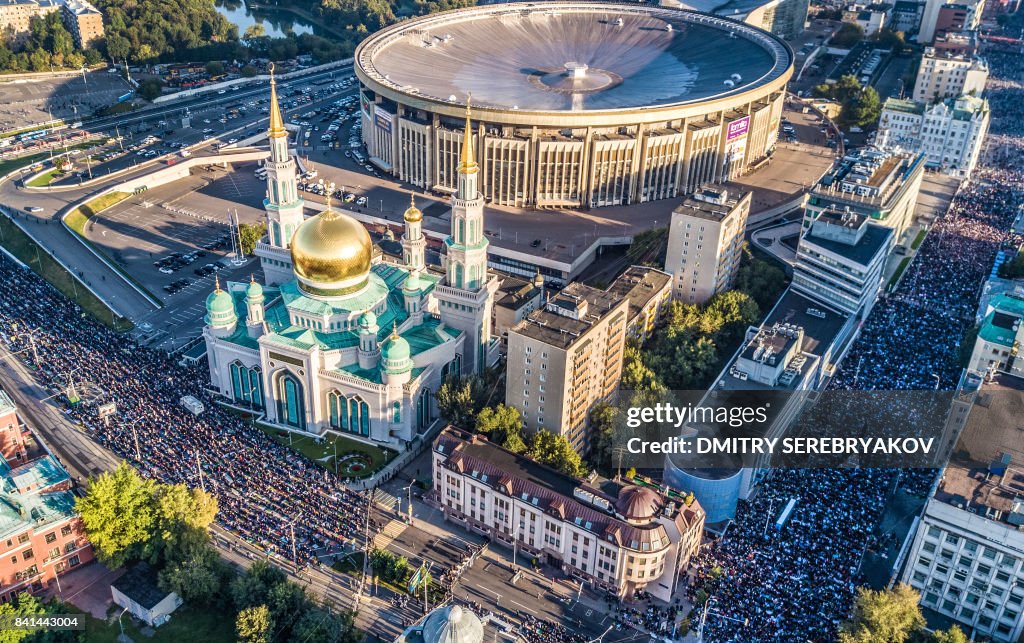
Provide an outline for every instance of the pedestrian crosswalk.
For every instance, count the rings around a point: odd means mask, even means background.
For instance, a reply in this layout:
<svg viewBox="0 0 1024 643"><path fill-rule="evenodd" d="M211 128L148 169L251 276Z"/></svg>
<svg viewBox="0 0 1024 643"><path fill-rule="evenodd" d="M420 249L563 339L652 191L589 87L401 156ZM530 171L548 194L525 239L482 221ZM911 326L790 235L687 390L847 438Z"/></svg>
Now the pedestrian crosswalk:
<svg viewBox="0 0 1024 643"><path fill-rule="evenodd" d="M383 528L380 532L375 535L373 541L374 548L387 549L390 544L404 532L406 526L403 522L396 520L390 520Z"/></svg>
<svg viewBox="0 0 1024 643"><path fill-rule="evenodd" d="M388 510L394 510L394 509L398 502L396 497L378 488L374 490L373 497L374 503Z"/></svg>

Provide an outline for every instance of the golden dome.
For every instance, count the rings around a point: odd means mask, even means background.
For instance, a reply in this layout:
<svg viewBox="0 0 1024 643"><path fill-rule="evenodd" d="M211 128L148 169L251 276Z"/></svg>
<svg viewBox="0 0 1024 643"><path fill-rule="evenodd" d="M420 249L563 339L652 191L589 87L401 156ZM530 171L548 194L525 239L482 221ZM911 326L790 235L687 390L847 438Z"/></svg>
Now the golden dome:
<svg viewBox="0 0 1024 643"><path fill-rule="evenodd" d="M347 294L360 290L368 281L372 255L372 244L369 234L362 224L349 216L330 210L329 205L327 210L305 221L299 226L291 240L291 254L294 272L303 290L313 295L335 296Z"/></svg>
<svg viewBox="0 0 1024 643"><path fill-rule="evenodd" d="M410 193L410 207L404 211L404 220L410 223L422 221L422 212L415 206L414 195Z"/></svg>

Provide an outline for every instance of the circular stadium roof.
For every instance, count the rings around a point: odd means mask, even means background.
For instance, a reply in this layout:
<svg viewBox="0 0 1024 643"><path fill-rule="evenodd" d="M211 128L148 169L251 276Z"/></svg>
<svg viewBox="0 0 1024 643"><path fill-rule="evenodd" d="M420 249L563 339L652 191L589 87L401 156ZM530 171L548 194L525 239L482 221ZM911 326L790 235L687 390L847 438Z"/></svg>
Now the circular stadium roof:
<svg viewBox="0 0 1024 643"><path fill-rule="evenodd" d="M585 3L494 5L443 13L403 22L366 39L357 54L357 63L367 76L398 93L453 105L463 105L471 93L473 106L502 110L551 111L624 110L698 102L744 92L782 75L791 66L791 54L784 44L766 32L730 20L687 11L646 6Z"/></svg>

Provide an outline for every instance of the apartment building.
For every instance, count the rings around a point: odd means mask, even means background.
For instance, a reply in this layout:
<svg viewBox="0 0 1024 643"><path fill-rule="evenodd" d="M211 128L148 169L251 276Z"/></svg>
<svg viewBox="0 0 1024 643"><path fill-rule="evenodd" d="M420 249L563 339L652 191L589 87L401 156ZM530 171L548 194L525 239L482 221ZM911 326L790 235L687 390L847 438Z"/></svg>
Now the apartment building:
<svg viewBox="0 0 1024 643"><path fill-rule="evenodd" d="M64 0L62 8L62 18L65 25L74 38L77 46L83 49L90 47L94 42L102 38L104 34L103 20L100 11L90 3L85 0Z"/></svg>
<svg viewBox="0 0 1024 643"><path fill-rule="evenodd" d="M559 568L579 580L626 598L637 591L646 591L659 600L671 603L700 544L706 515L694 495L639 476L629 479L607 480L594 475L584 480L573 478L493 444L482 437L447 427L434 442L432 458L434 500L439 503L446 520L451 520L515 550L515 559L524 566L532 559Z"/></svg>
<svg viewBox="0 0 1024 643"><path fill-rule="evenodd" d="M13 44L20 45L30 36L30 24L33 17L42 17L52 12L60 10L61 6L57 0L0 0L0 33L10 32L13 36Z"/></svg>
<svg viewBox="0 0 1024 643"><path fill-rule="evenodd" d="M851 212L826 211L821 214L799 241L792 285L793 289L831 309L844 314L866 318L870 312L880 291L884 266L892 245L893 229L871 222L868 216Z"/></svg>
<svg viewBox="0 0 1024 643"><path fill-rule="evenodd" d="M929 104L939 102L949 98L955 98L968 94L981 95L983 91L989 75L988 63L983 58L956 53L947 49L938 50L933 47L927 47L921 60L914 86L913 100Z"/></svg>
<svg viewBox="0 0 1024 643"><path fill-rule="evenodd" d="M704 188L684 200L672 213L664 271L672 275L672 297L684 303L702 304L716 294L730 288L734 281L739 267L745 230L751 202L751 192L732 194L722 188Z"/></svg>
<svg viewBox="0 0 1024 643"><path fill-rule="evenodd" d="M577 451L584 454L589 447L588 423L590 410L599 402L606 400L617 390L621 375L630 301L579 283L571 283L561 292L509 330L506 387L506 403L520 410L526 429L531 432L544 428L566 437Z"/></svg>
<svg viewBox="0 0 1024 643"><path fill-rule="evenodd" d="M644 266L631 266L617 278L608 288L608 293L614 297L627 300L629 304L627 327L627 335L642 344L651 334L667 308L671 298L672 275L660 270Z"/></svg>
<svg viewBox="0 0 1024 643"><path fill-rule="evenodd" d="M900 152L924 153L929 167L954 176L966 177L972 172L978 160L990 121L990 111L987 99L967 95L954 99L947 99L929 107L923 103L889 98L884 105L879 121L876 145L884 149Z"/></svg>

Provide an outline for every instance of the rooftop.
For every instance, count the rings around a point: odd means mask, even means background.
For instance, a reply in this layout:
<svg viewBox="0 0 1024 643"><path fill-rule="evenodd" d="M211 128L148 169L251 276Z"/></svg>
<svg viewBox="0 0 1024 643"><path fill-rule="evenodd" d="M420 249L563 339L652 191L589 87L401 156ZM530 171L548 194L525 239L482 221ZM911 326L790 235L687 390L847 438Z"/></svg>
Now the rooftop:
<svg viewBox="0 0 1024 643"><path fill-rule="evenodd" d="M994 296L987 304L988 311L986 314L979 330L979 336L986 341L1010 347L1016 339L1016 333L1022 318L1024 318L1024 300L1011 292Z"/></svg>
<svg viewBox="0 0 1024 643"><path fill-rule="evenodd" d="M0 388L0 416L1 416L16 412L16 406L8 395Z"/></svg>
<svg viewBox="0 0 1024 643"><path fill-rule="evenodd" d="M1021 439L1022 423L1024 416L1024 380L998 372L991 380L981 381L979 376L973 375L978 392L966 424L934 496L936 500L962 508L1002 523L1017 526L1024 524L1024 507L1020 504L1024 494L1024 443Z"/></svg>
<svg viewBox="0 0 1024 643"><path fill-rule="evenodd" d="M843 224L833 222L831 218L815 221L810 232L802 237L798 249L798 255L801 246L805 248L815 246L819 249L841 257L851 262L864 266L868 266L880 251L884 251L889 245L894 232L891 228L869 221L862 215L851 215L860 221L857 225L863 225L863 232L858 241L852 245L839 240L827 238L815 233L815 229L819 224L838 225Z"/></svg>
<svg viewBox="0 0 1024 643"><path fill-rule="evenodd" d="M171 593L160 589L157 583L157 572L144 562L137 564L126 573L112 583L112 586L127 597L147 610L152 609Z"/></svg>
<svg viewBox="0 0 1024 643"><path fill-rule="evenodd" d="M673 214L685 215L716 222L721 222L732 212L736 205L751 193L729 194L720 189L716 191L705 190L687 197L673 210ZM724 198L715 198L719 196Z"/></svg>
<svg viewBox="0 0 1024 643"><path fill-rule="evenodd" d="M574 281L550 300L545 308L533 311L523 320L510 329L509 333L523 335L561 349L566 349L582 337L599 321L623 301L613 294Z"/></svg>
<svg viewBox="0 0 1024 643"><path fill-rule="evenodd" d="M644 266L631 266L612 283L607 290L607 293L618 299L628 299L630 308L630 320L654 299L671 283L672 275L660 270Z"/></svg>
<svg viewBox="0 0 1024 643"><path fill-rule="evenodd" d="M395 91L460 107L471 93L474 108L552 112L573 110L574 98L582 96L584 110L614 110L691 103L744 92L784 73L792 65L789 52L782 43L770 35L738 22L681 10L646 5L585 2L537 3L509 5L487 5L409 20L383 30L365 40L356 53L358 72Z"/></svg>
<svg viewBox="0 0 1024 643"><path fill-rule="evenodd" d="M885 110L917 115L923 115L926 107L924 103L906 99L888 98L885 102L883 108Z"/></svg>
<svg viewBox="0 0 1024 643"><path fill-rule="evenodd" d="M495 300L494 304L510 309L517 310L531 302L542 288L538 288L533 281L513 276L503 276Z"/></svg>

